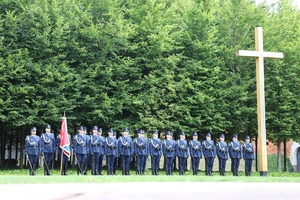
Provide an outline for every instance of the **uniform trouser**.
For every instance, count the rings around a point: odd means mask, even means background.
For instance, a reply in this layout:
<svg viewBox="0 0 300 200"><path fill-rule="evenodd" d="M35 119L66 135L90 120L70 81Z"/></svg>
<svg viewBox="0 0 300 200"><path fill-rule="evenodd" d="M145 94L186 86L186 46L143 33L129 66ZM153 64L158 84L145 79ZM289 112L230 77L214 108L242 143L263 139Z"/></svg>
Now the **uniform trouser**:
<svg viewBox="0 0 300 200"><path fill-rule="evenodd" d="M88 164L91 158L91 156L89 152L86 156L86 159L84 165L84 170L86 171L88 167Z"/></svg>
<svg viewBox="0 0 300 200"><path fill-rule="evenodd" d="M253 160L251 159L245 159L245 171L247 172L251 172L252 170L252 164Z"/></svg>
<svg viewBox="0 0 300 200"><path fill-rule="evenodd" d="M85 164L87 159L87 155L85 154L76 153L76 157L78 164L83 165Z"/></svg>
<svg viewBox="0 0 300 200"><path fill-rule="evenodd" d="M180 172L185 171L186 167L186 165L187 157L178 157L178 163L179 171L182 171Z"/></svg>
<svg viewBox="0 0 300 200"><path fill-rule="evenodd" d="M239 168L240 160L240 158L231 158L232 163L231 164L231 170L233 173L237 173Z"/></svg>
<svg viewBox="0 0 300 200"><path fill-rule="evenodd" d="M67 157L64 153L63 156L62 164L68 164L69 158L70 157ZM61 152L58 152L58 160L62 161L60 160L61 158Z"/></svg>
<svg viewBox="0 0 300 200"><path fill-rule="evenodd" d="M142 171L146 169L145 168L146 155L137 155L137 169L138 171Z"/></svg>
<svg viewBox="0 0 300 200"><path fill-rule="evenodd" d="M193 157L191 158L192 162L192 170L196 172L198 172L199 168L200 161L200 157Z"/></svg>
<svg viewBox="0 0 300 200"><path fill-rule="evenodd" d="M118 162L118 158L119 157L115 156L113 166L113 170L116 170Z"/></svg>
<svg viewBox="0 0 300 200"><path fill-rule="evenodd" d="M32 166L37 163L38 159L38 155L32 155L28 154L28 158L30 163Z"/></svg>
<svg viewBox="0 0 300 200"><path fill-rule="evenodd" d="M99 167L99 171L101 172L102 171L102 167L103 159L104 155L102 154L100 154L99 157L99 165L98 163Z"/></svg>
<svg viewBox="0 0 300 200"><path fill-rule="evenodd" d="M122 160L123 170L125 171L129 171L130 170L130 166L131 156L129 155L122 155Z"/></svg>
<svg viewBox="0 0 300 200"><path fill-rule="evenodd" d="M45 151L44 156L45 161L47 164L52 162L53 157L54 153L46 153Z"/></svg>
<svg viewBox="0 0 300 200"><path fill-rule="evenodd" d="M211 172L213 167L214 157L207 157L206 159L205 157L205 162L206 170L209 172Z"/></svg>
<svg viewBox="0 0 300 200"><path fill-rule="evenodd" d="M165 157L166 165L166 171L172 171L173 169L174 157Z"/></svg>
<svg viewBox="0 0 300 200"><path fill-rule="evenodd" d="M105 165L107 165L107 169L108 171L113 170L114 165L115 155L106 155L106 160L107 164Z"/></svg>
<svg viewBox="0 0 300 200"><path fill-rule="evenodd" d="M218 157L219 165L219 172L225 172L226 161L227 160L220 157Z"/></svg>
<svg viewBox="0 0 300 200"><path fill-rule="evenodd" d="M93 153L95 154L91 155L91 162L92 170L98 170L99 166L99 163L100 153Z"/></svg>
<svg viewBox="0 0 300 200"><path fill-rule="evenodd" d="M159 167L160 159L161 156L157 156L153 155L152 157L151 155L151 166L152 170L158 171Z"/></svg>

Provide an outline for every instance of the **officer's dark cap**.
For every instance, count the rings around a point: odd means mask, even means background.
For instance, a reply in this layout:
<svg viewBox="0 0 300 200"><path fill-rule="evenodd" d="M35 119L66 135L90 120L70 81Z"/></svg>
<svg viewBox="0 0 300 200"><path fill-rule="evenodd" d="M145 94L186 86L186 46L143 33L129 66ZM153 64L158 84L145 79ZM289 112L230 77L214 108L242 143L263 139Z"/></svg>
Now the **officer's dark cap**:
<svg viewBox="0 0 300 200"><path fill-rule="evenodd" d="M92 130L98 130L98 127L97 126L93 126Z"/></svg>
<svg viewBox="0 0 300 200"><path fill-rule="evenodd" d="M37 129L36 127L33 127L29 130L34 131L38 130Z"/></svg>
<svg viewBox="0 0 300 200"><path fill-rule="evenodd" d="M49 124L48 123L45 127L45 129L51 129L51 125Z"/></svg>
<svg viewBox="0 0 300 200"><path fill-rule="evenodd" d="M210 133L206 133L206 137L211 137L211 134Z"/></svg>
<svg viewBox="0 0 300 200"><path fill-rule="evenodd" d="M194 136L198 136L198 134L199 133L195 132L191 135Z"/></svg>
<svg viewBox="0 0 300 200"><path fill-rule="evenodd" d="M129 132L129 129L128 128L124 128L122 132Z"/></svg>
<svg viewBox="0 0 300 200"><path fill-rule="evenodd" d="M246 136L245 139L250 139L250 136Z"/></svg>
<svg viewBox="0 0 300 200"><path fill-rule="evenodd" d="M237 138L239 136L237 134L233 134L232 137L233 138Z"/></svg>
<svg viewBox="0 0 300 200"><path fill-rule="evenodd" d="M220 138L225 138L224 134L220 134L219 137Z"/></svg>
<svg viewBox="0 0 300 200"><path fill-rule="evenodd" d="M154 134L158 134L158 130L155 130L151 133Z"/></svg>
<svg viewBox="0 0 300 200"><path fill-rule="evenodd" d="M182 131L181 130L180 135L185 135L185 133L186 132Z"/></svg>
<svg viewBox="0 0 300 200"><path fill-rule="evenodd" d="M109 128L107 132L109 133L113 133L114 132L112 128L110 128L110 130Z"/></svg>
<svg viewBox="0 0 300 200"><path fill-rule="evenodd" d="M77 130L79 130L83 131L84 127L83 129L83 126L79 126Z"/></svg>
<svg viewBox="0 0 300 200"><path fill-rule="evenodd" d="M100 128L99 127L98 132L101 132L102 134L102 128Z"/></svg>

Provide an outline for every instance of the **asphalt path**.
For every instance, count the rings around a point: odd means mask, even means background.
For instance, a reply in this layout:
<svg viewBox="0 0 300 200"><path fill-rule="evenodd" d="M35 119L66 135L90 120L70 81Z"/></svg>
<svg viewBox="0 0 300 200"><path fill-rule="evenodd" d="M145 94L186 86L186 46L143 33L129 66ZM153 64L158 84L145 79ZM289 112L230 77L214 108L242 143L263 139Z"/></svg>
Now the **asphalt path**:
<svg viewBox="0 0 300 200"><path fill-rule="evenodd" d="M188 200L199 199L208 200L215 199L222 200L226 199L253 200L260 200L273 199L271 200L283 199L287 200L300 199L300 183L256 183L234 182L169 182L171 183L165 182L144 182L142 183L137 182L133 183L102 183L96 184L92 183L68 184L16 184L0 185L0 199L19 200L21 199L36 200L105 200L115 199L122 200L151 200L149 199L164 200L168 199L177 200Z"/></svg>

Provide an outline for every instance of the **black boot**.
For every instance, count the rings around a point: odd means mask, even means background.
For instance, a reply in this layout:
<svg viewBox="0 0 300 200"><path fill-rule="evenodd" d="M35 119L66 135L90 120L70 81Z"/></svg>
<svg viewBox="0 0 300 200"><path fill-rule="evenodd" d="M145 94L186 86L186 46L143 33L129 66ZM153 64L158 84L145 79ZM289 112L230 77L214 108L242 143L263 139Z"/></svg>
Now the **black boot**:
<svg viewBox="0 0 300 200"><path fill-rule="evenodd" d="M166 175L170 175L168 170L166 170Z"/></svg>
<svg viewBox="0 0 300 200"><path fill-rule="evenodd" d="M33 173L32 171L33 174L31 175L36 175L36 164L33 164Z"/></svg>
<svg viewBox="0 0 300 200"><path fill-rule="evenodd" d="M79 164L77 162L77 175L81 175L80 174Z"/></svg>
<svg viewBox="0 0 300 200"><path fill-rule="evenodd" d="M145 170L142 170L142 175L145 175Z"/></svg>
<svg viewBox="0 0 300 200"><path fill-rule="evenodd" d="M122 170L122 175L125 175L125 170Z"/></svg>
<svg viewBox="0 0 300 200"><path fill-rule="evenodd" d="M155 175L158 175L158 170L155 170Z"/></svg>
<svg viewBox="0 0 300 200"><path fill-rule="evenodd" d="M49 167L50 167L51 163L48 163L48 166L47 175L51 175L51 171Z"/></svg>
<svg viewBox="0 0 300 200"><path fill-rule="evenodd" d="M45 165L44 166L44 175L47 175L47 169Z"/></svg>
<svg viewBox="0 0 300 200"><path fill-rule="evenodd" d="M113 175L118 175L116 173L116 169L113 170Z"/></svg>
<svg viewBox="0 0 300 200"><path fill-rule="evenodd" d="M62 171L64 171L64 175L68 175L68 164L65 164L64 166L64 170Z"/></svg>
<svg viewBox="0 0 300 200"><path fill-rule="evenodd" d="M33 175L33 171L29 165L30 169L29 167L29 175L32 176Z"/></svg>
<svg viewBox="0 0 300 200"><path fill-rule="evenodd" d="M141 175L139 173L141 172L137 170L136 173L136 175Z"/></svg>
<svg viewBox="0 0 300 200"><path fill-rule="evenodd" d="M110 169L108 167L107 171L107 175L110 175Z"/></svg>
<svg viewBox="0 0 300 200"><path fill-rule="evenodd" d="M155 172L155 170L152 170L152 175L156 175Z"/></svg>
<svg viewBox="0 0 300 200"><path fill-rule="evenodd" d="M249 171L248 174L248 176L251 176L251 171Z"/></svg>

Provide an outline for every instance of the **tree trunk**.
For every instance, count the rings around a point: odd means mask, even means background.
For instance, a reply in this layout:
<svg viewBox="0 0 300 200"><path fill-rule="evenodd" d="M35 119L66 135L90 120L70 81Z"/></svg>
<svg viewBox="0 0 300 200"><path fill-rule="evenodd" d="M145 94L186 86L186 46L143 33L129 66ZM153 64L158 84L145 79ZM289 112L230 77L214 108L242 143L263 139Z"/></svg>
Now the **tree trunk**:
<svg viewBox="0 0 300 200"><path fill-rule="evenodd" d="M287 172L287 160L286 157L287 159L286 145L286 139L284 139L284 171Z"/></svg>
<svg viewBox="0 0 300 200"><path fill-rule="evenodd" d="M20 144L21 142L20 149L20 169L24 168L23 167L24 161L24 149L25 137L24 139L25 130L23 126L22 128L21 133Z"/></svg>
<svg viewBox="0 0 300 200"><path fill-rule="evenodd" d="M281 171L281 141L279 138L277 141L277 148L278 146L277 153L277 165L278 171Z"/></svg>
<svg viewBox="0 0 300 200"><path fill-rule="evenodd" d="M258 155L257 157L258 153L258 136L256 136L255 143L255 154L256 152L255 161L256 171L258 171Z"/></svg>

